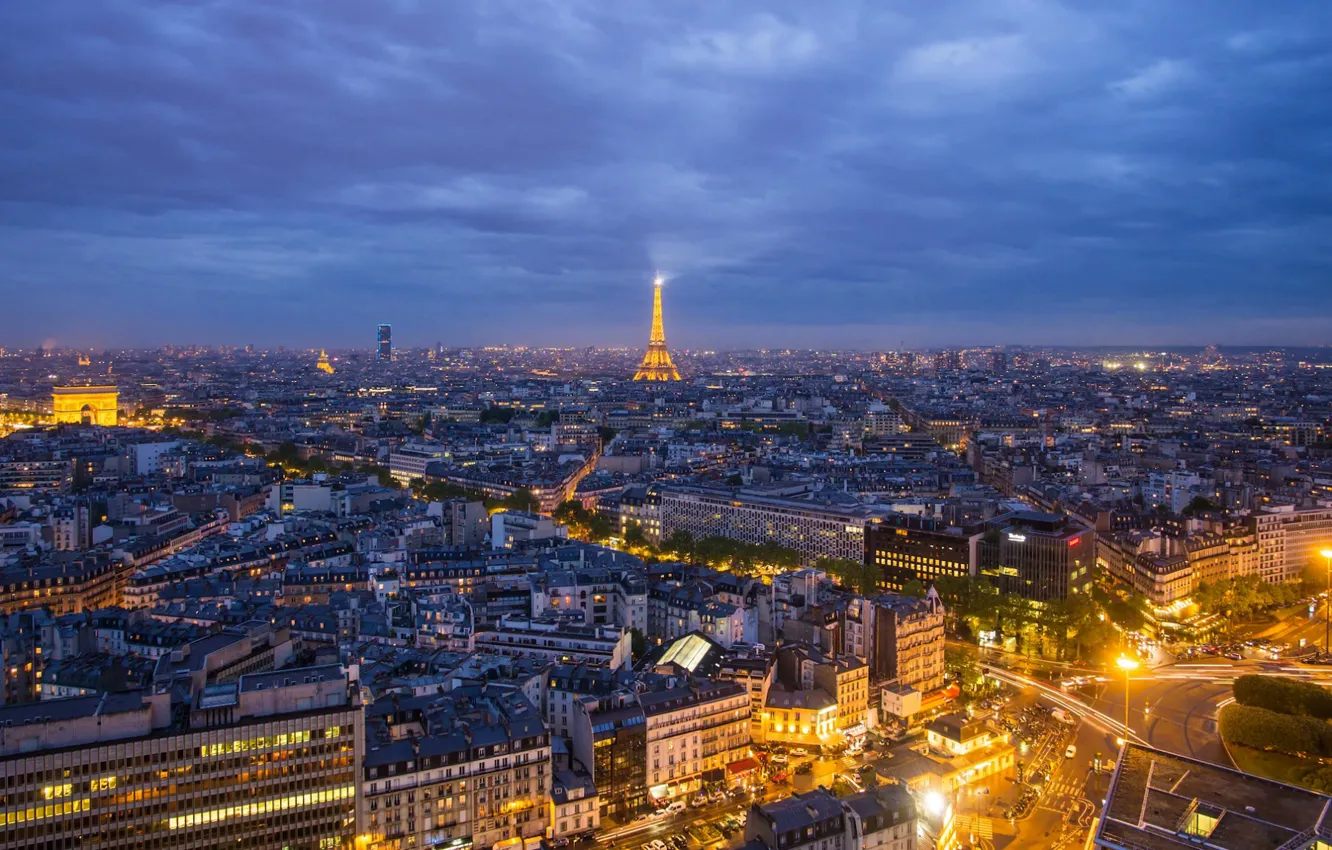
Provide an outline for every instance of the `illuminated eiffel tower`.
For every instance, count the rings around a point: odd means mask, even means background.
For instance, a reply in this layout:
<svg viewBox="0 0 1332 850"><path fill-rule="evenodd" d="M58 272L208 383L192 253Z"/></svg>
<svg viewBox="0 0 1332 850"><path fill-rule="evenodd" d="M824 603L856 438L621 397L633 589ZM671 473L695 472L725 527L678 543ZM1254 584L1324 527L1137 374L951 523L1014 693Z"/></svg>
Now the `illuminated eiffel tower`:
<svg viewBox="0 0 1332 850"><path fill-rule="evenodd" d="M682 379L672 361L666 345L662 315L661 288L664 280L658 275L654 281L654 296L653 317L649 345L642 362L634 376L634 381L678 381Z"/></svg>

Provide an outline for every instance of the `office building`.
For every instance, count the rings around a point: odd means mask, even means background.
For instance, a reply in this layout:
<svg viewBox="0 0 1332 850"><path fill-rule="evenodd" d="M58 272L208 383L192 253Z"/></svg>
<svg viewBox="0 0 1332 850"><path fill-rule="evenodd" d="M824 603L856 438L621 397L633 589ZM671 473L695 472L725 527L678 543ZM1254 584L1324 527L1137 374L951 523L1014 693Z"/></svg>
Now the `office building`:
<svg viewBox="0 0 1332 850"><path fill-rule="evenodd" d="M906 584L914 580L928 586L942 577L963 578L972 575L983 528L979 524L962 527L949 524L938 519L904 514L892 514L866 526L866 563L878 568L882 576L881 585L888 590L901 591Z"/></svg>
<svg viewBox="0 0 1332 850"><path fill-rule="evenodd" d="M7 778L5 809L0 814L0 848L95 846L108 848L297 847L352 848L355 836L355 788L361 720L357 687L337 664L244 674L231 681L206 681L204 668L175 665L165 656L160 663L172 675L149 690L106 693L0 708L0 774Z"/></svg>
<svg viewBox="0 0 1332 850"><path fill-rule="evenodd" d="M680 530L687 531L697 540L710 536L721 536L754 544L771 543L797 551L810 564L823 557L863 560L865 556L865 525L876 513L857 504L834 503L832 494L807 493L799 497L762 496L740 491L679 485L661 487L662 539Z"/></svg>
<svg viewBox="0 0 1332 850"><path fill-rule="evenodd" d="M1043 602L1066 599L1072 593L1090 592L1094 560L1095 534L1093 530L1070 521L1067 516L1023 511L1003 515L990 521L979 547L979 573L1004 594L1014 594L1033 601Z"/></svg>
<svg viewBox="0 0 1332 850"><path fill-rule="evenodd" d="M1300 581L1311 567L1316 568L1320 576L1325 568L1319 551L1326 548L1332 540L1332 508L1324 507L1300 509L1289 506L1263 508L1248 519L1256 535L1258 546L1258 573L1263 580L1270 582L1289 582Z"/></svg>
<svg viewBox="0 0 1332 850"><path fill-rule="evenodd" d="M377 330L377 341L376 360L380 362L388 362L392 361L392 337L391 324L383 323L378 325Z"/></svg>

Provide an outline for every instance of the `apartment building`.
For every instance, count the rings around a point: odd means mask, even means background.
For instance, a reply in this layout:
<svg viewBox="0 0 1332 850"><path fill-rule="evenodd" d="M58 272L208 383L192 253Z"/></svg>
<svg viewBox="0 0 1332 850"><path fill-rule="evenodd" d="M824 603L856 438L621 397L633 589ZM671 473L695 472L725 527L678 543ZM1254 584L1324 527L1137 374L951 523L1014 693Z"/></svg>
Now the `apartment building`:
<svg viewBox="0 0 1332 850"><path fill-rule="evenodd" d="M496 624L480 626L471 635L469 647L472 651L486 651L514 657L542 658L557 663L582 663L607 665L613 668L628 667L631 661L631 635L629 630L614 626L584 626L567 618L553 617L529 619L506 615Z"/></svg>
<svg viewBox="0 0 1332 850"><path fill-rule="evenodd" d="M853 657L843 657L830 660L813 668L813 680L816 685L834 696L838 705L837 728L845 735L859 735L865 732L864 724L869 705L869 668L866 663Z"/></svg>
<svg viewBox="0 0 1332 850"><path fill-rule="evenodd" d="M917 850L918 834L915 802L904 784L889 784L876 787L843 799L842 805L847 817L848 850Z"/></svg>
<svg viewBox="0 0 1332 850"><path fill-rule="evenodd" d="M692 678L683 683L672 678L663 689L640 694L639 699L646 725L646 776L649 795L659 801L692 795L706 782L724 782L727 767L750 756L751 730L750 725L751 709L750 694L741 684Z"/></svg>
<svg viewBox="0 0 1332 850"><path fill-rule="evenodd" d="M874 654L871 660L871 676L877 682L892 682L913 688L924 694L943 688L945 643L944 630L945 609L932 588L925 599L889 595L874 598Z"/></svg>
<svg viewBox="0 0 1332 850"><path fill-rule="evenodd" d="M411 697L389 696L377 700L366 712L366 748L357 813L364 847L382 850L435 846L483 848L546 835L552 779L549 734L536 707L519 691L473 685L444 693Z"/></svg>
<svg viewBox="0 0 1332 850"><path fill-rule="evenodd" d="M847 817L841 802L827 790L817 788L805 793L796 793L787 798L765 804L753 803L748 811L744 835L747 843L759 841L770 850L853 850L846 831Z"/></svg>
<svg viewBox="0 0 1332 850"><path fill-rule="evenodd" d="M85 553L77 556L61 555L57 560L33 566L11 566L0 569L0 612L8 613L37 608L47 608L56 616L94 610L119 604L125 574L106 554Z"/></svg>
<svg viewBox="0 0 1332 850"><path fill-rule="evenodd" d="M530 579L532 594L532 614L537 617L549 612L581 611L585 625L615 625L647 633L647 584L641 577L626 570L591 569L554 570L533 574Z"/></svg>

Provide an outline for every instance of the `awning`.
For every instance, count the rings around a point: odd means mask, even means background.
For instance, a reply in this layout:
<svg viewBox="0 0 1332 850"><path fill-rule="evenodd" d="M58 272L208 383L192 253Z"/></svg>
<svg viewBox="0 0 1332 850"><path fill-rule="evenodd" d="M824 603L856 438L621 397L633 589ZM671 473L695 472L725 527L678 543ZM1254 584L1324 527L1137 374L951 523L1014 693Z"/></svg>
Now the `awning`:
<svg viewBox="0 0 1332 850"><path fill-rule="evenodd" d="M721 780L725 773L720 769L708 769L703 772L702 777L704 782L713 782Z"/></svg>
<svg viewBox="0 0 1332 850"><path fill-rule="evenodd" d="M864 736L867 732L866 727L862 724L857 724L845 730L844 734L849 737Z"/></svg>
<svg viewBox="0 0 1332 850"><path fill-rule="evenodd" d="M727 772L732 775L740 775L757 769L761 766L758 761L752 758L746 758L730 763L727 767Z"/></svg>

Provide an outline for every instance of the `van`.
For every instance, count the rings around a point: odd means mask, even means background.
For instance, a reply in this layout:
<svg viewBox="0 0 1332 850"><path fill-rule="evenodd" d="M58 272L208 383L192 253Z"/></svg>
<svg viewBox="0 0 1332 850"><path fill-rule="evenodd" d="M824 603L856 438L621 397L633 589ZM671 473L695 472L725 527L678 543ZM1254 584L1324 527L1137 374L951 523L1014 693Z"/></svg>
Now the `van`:
<svg viewBox="0 0 1332 850"><path fill-rule="evenodd" d="M666 812L671 815L677 814L684 811L686 807L685 801L677 800L670 803L666 808Z"/></svg>

